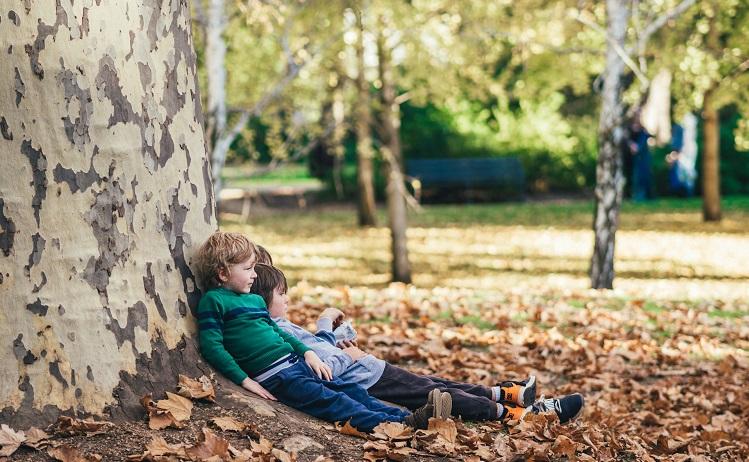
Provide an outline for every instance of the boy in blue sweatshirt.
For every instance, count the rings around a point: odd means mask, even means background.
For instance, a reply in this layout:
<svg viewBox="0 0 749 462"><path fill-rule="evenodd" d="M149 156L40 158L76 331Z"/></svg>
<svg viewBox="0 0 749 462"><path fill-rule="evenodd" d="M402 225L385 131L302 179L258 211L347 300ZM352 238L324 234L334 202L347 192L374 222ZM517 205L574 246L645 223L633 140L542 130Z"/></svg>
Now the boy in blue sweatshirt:
<svg viewBox="0 0 749 462"><path fill-rule="evenodd" d="M274 399L311 415L331 422L346 421L359 430L369 432L381 422L401 422L416 428L426 428L430 417L445 418L450 416L451 395L436 393L430 396L429 402L412 413L384 404L368 395L365 389L358 385L333 378L331 371L310 348L278 327L269 316L264 300L250 291L256 278L255 265L258 250L243 234L216 232L197 250L196 267L199 282L206 291L199 303L197 314L201 352L210 364L238 385L265 398Z"/></svg>

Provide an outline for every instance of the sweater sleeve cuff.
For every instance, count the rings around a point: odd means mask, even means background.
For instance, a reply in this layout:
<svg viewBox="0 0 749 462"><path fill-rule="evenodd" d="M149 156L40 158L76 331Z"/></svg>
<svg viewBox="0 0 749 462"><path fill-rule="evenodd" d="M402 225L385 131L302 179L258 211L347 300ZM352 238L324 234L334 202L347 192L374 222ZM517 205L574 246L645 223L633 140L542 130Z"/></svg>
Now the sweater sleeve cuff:
<svg viewBox="0 0 749 462"><path fill-rule="evenodd" d="M303 356L307 351L311 351L311 348L307 347L307 346L300 342L297 343L297 344L293 346L294 352L301 356Z"/></svg>
<svg viewBox="0 0 749 462"><path fill-rule="evenodd" d="M242 382L247 378L249 377L247 374L240 370L235 373L233 373L231 377L228 378L233 381L236 384L241 386Z"/></svg>
<svg viewBox="0 0 749 462"><path fill-rule="evenodd" d="M333 320L329 318L325 317L320 317L317 321L317 327L318 331L327 331L332 332L333 330Z"/></svg>

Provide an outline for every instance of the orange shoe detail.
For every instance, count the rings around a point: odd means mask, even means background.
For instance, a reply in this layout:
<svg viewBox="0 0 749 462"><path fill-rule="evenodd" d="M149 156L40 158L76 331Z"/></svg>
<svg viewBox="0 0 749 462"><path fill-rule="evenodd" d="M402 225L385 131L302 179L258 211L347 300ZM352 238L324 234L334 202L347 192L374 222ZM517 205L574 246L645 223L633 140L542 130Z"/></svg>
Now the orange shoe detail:
<svg viewBox="0 0 749 462"><path fill-rule="evenodd" d="M506 412L502 420L506 421L513 420L520 420L524 416L528 409L521 407L517 406L513 406L509 404L504 405Z"/></svg>
<svg viewBox="0 0 749 462"><path fill-rule="evenodd" d="M523 404L520 400L521 393L524 385L518 384L513 384L509 386L502 386L501 389L504 393L504 397L503 401L515 404Z"/></svg>

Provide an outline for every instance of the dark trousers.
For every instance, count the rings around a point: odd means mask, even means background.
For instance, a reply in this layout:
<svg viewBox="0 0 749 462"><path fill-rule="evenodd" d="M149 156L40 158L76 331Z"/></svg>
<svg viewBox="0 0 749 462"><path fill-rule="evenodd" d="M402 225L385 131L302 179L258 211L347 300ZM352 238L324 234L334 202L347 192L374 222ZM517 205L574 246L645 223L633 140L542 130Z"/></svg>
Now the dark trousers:
<svg viewBox="0 0 749 462"><path fill-rule="evenodd" d="M369 432L382 421L402 422L410 413L395 407L386 405L370 396L364 388L356 384L344 382L336 378L329 382L317 377L307 364L301 360L262 382L261 385L284 404L321 419L331 422L341 422L350 421L351 425L361 431Z"/></svg>
<svg viewBox="0 0 749 462"><path fill-rule="evenodd" d="M453 403L452 414L468 420L497 420L497 403L491 399L492 395L491 389L486 386L455 382L432 376L425 376L412 373L407 370L387 363L382 376L368 391L371 396L400 405L413 410L426 404L429 392L433 389L437 388L450 393Z"/></svg>

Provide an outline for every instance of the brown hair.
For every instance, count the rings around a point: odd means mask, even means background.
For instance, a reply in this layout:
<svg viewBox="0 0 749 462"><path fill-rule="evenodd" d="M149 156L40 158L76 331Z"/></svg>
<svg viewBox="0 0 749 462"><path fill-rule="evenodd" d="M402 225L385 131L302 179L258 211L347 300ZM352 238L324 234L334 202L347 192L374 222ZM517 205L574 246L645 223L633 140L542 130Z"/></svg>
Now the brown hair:
<svg viewBox="0 0 749 462"><path fill-rule="evenodd" d="M255 245L258 252L257 262L268 265L273 266L273 261L271 256L267 250L261 245Z"/></svg>
<svg viewBox="0 0 749 462"><path fill-rule="evenodd" d="M284 294L288 289L287 281L282 271L275 267L266 264L258 263L255 267L255 271L257 276L251 287L250 292L258 295L262 297L269 308L275 291L273 290L278 289Z"/></svg>
<svg viewBox="0 0 749 462"><path fill-rule="evenodd" d="M195 259L195 266L198 283L205 291L222 285L219 275L220 270L228 271L230 265L241 263L250 259L257 259L257 248L244 234L216 231L198 249Z"/></svg>

